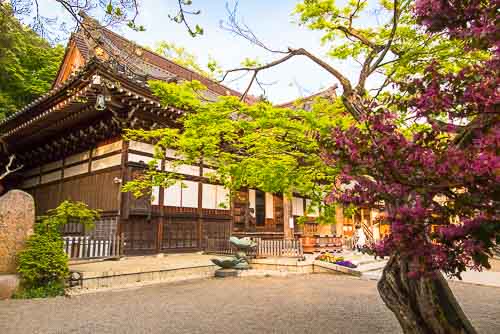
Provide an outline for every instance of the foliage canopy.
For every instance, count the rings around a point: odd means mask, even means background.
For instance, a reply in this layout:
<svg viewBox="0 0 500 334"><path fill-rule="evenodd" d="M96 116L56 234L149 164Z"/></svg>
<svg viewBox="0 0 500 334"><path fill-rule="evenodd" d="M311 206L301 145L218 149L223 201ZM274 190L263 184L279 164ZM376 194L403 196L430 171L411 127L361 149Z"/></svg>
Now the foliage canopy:
<svg viewBox="0 0 500 334"><path fill-rule="evenodd" d="M10 8L2 4L0 8L0 119L9 115L31 102L36 98L49 90L57 72L64 53L64 48L59 45L52 47L49 43L27 27L22 25L14 16Z"/></svg>
<svg viewBox="0 0 500 334"><path fill-rule="evenodd" d="M196 163L201 161L215 169L212 178L234 191L246 187L255 188L274 193L283 193L289 195L295 192L313 198L317 206L331 186L337 172L335 167L325 165L321 158L319 138L328 134L329 129L334 125L344 126L349 123L350 117L342 114L343 109L335 97L319 99L312 109L307 111L301 108L292 109L276 107L267 102L259 102L251 105L241 102L237 97L222 97L214 102L205 102L199 99L204 88L198 81L179 84L154 81L149 84L163 105L188 111L181 117L182 129L168 128L150 131L138 130L128 130L125 136L129 139L152 141L156 143L156 157L161 160L167 149L175 149L182 158L178 163L185 164ZM178 176L171 173L166 174L158 173L152 163L152 168L143 178L127 183L124 188L125 191L131 190L148 192L152 185L165 185Z"/></svg>

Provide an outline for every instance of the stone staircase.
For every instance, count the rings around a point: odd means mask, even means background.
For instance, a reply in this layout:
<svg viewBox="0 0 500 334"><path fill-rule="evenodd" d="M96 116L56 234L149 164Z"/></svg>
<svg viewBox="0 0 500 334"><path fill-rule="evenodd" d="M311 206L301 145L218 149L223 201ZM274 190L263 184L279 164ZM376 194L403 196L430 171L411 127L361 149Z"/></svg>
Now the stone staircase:
<svg viewBox="0 0 500 334"><path fill-rule="evenodd" d="M345 259L357 265L357 268L350 268L322 261L315 260L313 265L329 270L337 271L346 274L359 277L363 279L368 279L377 280L381 277L383 269L388 260L376 259L373 256L362 254L355 252L344 252L340 254Z"/></svg>
<svg viewBox="0 0 500 334"><path fill-rule="evenodd" d="M387 260L380 259L376 259L372 256L366 255L362 255L360 260L353 259L352 262L359 266L353 270L358 272L360 277L366 279L371 279L378 280L381 276L384 268L387 262Z"/></svg>

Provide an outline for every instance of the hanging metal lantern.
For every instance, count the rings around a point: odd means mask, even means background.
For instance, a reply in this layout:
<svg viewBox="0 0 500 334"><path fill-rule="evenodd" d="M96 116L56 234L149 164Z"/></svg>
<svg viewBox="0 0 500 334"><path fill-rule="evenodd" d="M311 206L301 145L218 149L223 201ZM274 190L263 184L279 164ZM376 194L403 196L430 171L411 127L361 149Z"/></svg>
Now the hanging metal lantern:
<svg viewBox="0 0 500 334"><path fill-rule="evenodd" d="M104 95L100 94L96 96L97 97L95 105L95 109L101 111L105 109L106 108L106 104Z"/></svg>

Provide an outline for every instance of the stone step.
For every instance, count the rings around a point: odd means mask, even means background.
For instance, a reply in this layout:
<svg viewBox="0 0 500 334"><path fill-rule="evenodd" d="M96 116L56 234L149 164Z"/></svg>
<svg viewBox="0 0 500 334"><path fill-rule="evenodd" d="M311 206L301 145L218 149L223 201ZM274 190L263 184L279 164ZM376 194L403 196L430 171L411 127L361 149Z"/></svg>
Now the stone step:
<svg viewBox="0 0 500 334"><path fill-rule="evenodd" d="M378 281L382 276L383 271L381 268L380 270L376 270L362 273L361 278L363 279L372 280L376 280Z"/></svg>
<svg viewBox="0 0 500 334"><path fill-rule="evenodd" d="M354 276L361 277L362 273L353 268L349 268L344 266L337 265L332 263L325 262L325 261L316 260L312 263L315 267L319 267L334 272L338 272Z"/></svg>
<svg viewBox="0 0 500 334"><path fill-rule="evenodd" d="M351 260L348 258L345 259L348 260L349 260L355 264L359 266L362 266L368 264L384 262L385 264L385 261L383 260L378 260L380 259L375 260L374 257L369 257L371 258L365 258L357 260Z"/></svg>
<svg viewBox="0 0 500 334"><path fill-rule="evenodd" d="M362 276L364 273L383 269L387 261L378 261L374 263L371 263L359 266L356 268L350 268L332 263L330 263L323 261L315 260L313 264L329 270L337 271L356 276Z"/></svg>
<svg viewBox="0 0 500 334"><path fill-rule="evenodd" d="M378 262L366 263L368 264L359 265L357 269L356 267L356 270L362 273L380 270L384 268L387 262L388 261L376 261Z"/></svg>

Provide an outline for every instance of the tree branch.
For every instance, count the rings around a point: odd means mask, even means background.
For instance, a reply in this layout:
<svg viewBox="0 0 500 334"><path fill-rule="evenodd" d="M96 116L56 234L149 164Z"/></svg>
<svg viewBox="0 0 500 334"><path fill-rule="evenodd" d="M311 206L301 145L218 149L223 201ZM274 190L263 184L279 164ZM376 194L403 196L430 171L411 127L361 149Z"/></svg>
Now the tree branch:
<svg viewBox="0 0 500 334"><path fill-rule="evenodd" d="M6 166L5 169L7 170L2 174L0 176L0 180L4 179L4 178L10 174L15 172L23 168L23 165L21 165L13 169L10 169L15 159L16 158L14 154L9 157L9 161Z"/></svg>
<svg viewBox="0 0 500 334"><path fill-rule="evenodd" d="M360 42L373 49L379 51L383 48L383 45L379 45L373 42L361 34L357 29L350 27L349 28L342 26L338 26L334 28L344 33L347 36L345 37L350 36L355 38L360 41Z"/></svg>
<svg viewBox="0 0 500 334"><path fill-rule="evenodd" d="M243 101L246 97L252 85L256 78L259 71L254 71L254 72L250 81L246 89L242 95L240 99L240 101Z"/></svg>
<svg viewBox="0 0 500 334"><path fill-rule="evenodd" d="M262 70L268 69L283 63L292 58L296 56L304 56L308 58L317 64L335 77L339 80L345 92L349 94L352 93L352 86L349 80L339 71L324 61L314 55L303 48L295 49L289 48L287 54L283 57L267 64L261 66L253 67L242 67L226 71L226 72L220 82L224 81L228 74L230 73L242 71L255 72L257 73ZM249 83L252 84L253 80Z"/></svg>
<svg viewBox="0 0 500 334"><path fill-rule="evenodd" d="M264 49L267 51L274 53L287 54L287 51L278 50L270 48L257 37L252 30L244 23L238 21L237 15L238 5L238 1L236 1L234 5L233 9L230 9L228 3L226 3L226 10L228 14L228 20L225 25L222 19L219 24L221 29L225 30L239 36Z"/></svg>
<svg viewBox="0 0 500 334"><path fill-rule="evenodd" d="M198 35L202 35L203 33L203 29L201 29L197 24L194 31L189 24L186 19L186 14L192 15L196 15L200 14L201 10L193 11L189 11L184 8L184 5L191 5L191 2L188 2L184 0L178 0L178 10L179 8L177 15L174 17L169 16L170 19L177 23L183 23L191 36L195 37Z"/></svg>
<svg viewBox="0 0 500 334"><path fill-rule="evenodd" d="M388 41L385 47L380 55L373 65L370 66L369 73L371 74L383 60L391 48L397 29L399 18L401 11L398 10L399 3L398 0L394 0L393 5L394 6L393 13L393 24L390 36Z"/></svg>

